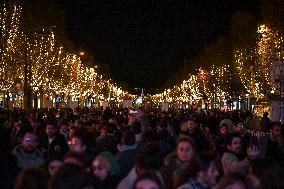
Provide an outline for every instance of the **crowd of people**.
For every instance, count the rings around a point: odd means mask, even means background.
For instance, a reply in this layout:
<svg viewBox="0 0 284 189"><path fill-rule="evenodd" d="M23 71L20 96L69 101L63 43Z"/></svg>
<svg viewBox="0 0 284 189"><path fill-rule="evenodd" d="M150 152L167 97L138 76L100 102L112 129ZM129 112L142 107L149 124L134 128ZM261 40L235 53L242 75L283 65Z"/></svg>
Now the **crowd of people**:
<svg viewBox="0 0 284 189"><path fill-rule="evenodd" d="M40 109L34 110L28 115L20 109L8 110L2 110L0 114L0 189L7 189L164 189L284 189L284 151L283 128L281 123L270 121L267 113L258 121L250 111L235 111L205 110L183 109L164 111L156 109L145 109L140 107L130 112L128 108L89 108Z"/></svg>

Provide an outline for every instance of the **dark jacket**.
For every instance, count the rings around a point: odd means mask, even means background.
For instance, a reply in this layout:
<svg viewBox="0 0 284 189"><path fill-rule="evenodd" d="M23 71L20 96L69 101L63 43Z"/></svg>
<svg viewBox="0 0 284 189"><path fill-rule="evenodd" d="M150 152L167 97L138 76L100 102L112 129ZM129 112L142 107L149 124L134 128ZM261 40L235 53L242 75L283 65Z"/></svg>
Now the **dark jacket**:
<svg viewBox="0 0 284 189"><path fill-rule="evenodd" d="M180 177L183 175L185 170L188 165L188 162L182 162L180 161L175 153L171 153L166 157L164 161L164 165L161 169L161 173L166 184L166 188L170 189L177 185L178 182Z"/></svg>
<svg viewBox="0 0 284 189"><path fill-rule="evenodd" d="M119 164L120 170L120 174L121 178L123 178L130 172L134 165L134 161L137 153L137 144L135 144L130 146L124 145L118 145L118 149L119 151L116 156L117 163Z"/></svg>
<svg viewBox="0 0 284 189"><path fill-rule="evenodd" d="M280 146L279 143L276 141L272 141L274 140L269 139L267 143L266 152L266 156L274 160L275 161L276 161L280 164L283 169L284 167L284 146L283 142Z"/></svg>
<svg viewBox="0 0 284 189"><path fill-rule="evenodd" d="M0 151L0 188L3 189L8 189L13 188L13 185L16 179L16 177L20 171L20 169L17 165L17 160L15 156L10 152L6 152L2 151L1 153Z"/></svg>
<svg viewBox="0 0 284 189"><path fill-rule="evenodd" d="M107 177L104 181L100 181L96 178L95 177L96 183L96 184L95 188L98 189L115 189L119 182L119 178L121 178L117 176L119 175L113 175L111 176L107 176Z"/></svg>
<svg viewBox="0 0 284 189"><path fill-rule="evenodd" d="M188 136L193 140L194 140L194 141L196 145L196 151L197 153L204 152L208 152L210 150L209 139L200 129L196 128L196 130L192 133L186 132L182 132L182 134Z"/></svg>
<svg viewBox="0 0 284 189"><path fill-rule="evenodd" d="M18 145L18 146L14 148L13 153L16 157L18 162L18 166L23 169L26 168L33 166L40 166L44 164L44 158L42 152L38 149L34 149L36 150L32 153L28 153L24 152L22 145Z"/></svg>
<svg viewBox="0 0 284 189"><path fill-rule="evenodd" d="M49 145L48 136L46 134L42 135L39 139L39 147L43 153L44 155L44 157L46 157L52 153L54 152L53 146L59 145L61 150L62 155L64 155L69 149L69 147L66 141L64 136L61 134L56 132L55 137L51 143Z"/></svg>

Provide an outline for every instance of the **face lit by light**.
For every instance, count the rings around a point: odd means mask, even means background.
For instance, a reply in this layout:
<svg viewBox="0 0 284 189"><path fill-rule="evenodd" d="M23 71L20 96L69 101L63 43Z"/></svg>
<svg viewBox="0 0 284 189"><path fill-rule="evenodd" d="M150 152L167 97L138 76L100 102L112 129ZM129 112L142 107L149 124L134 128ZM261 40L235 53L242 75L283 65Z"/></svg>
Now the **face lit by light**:
<svg viewBox="0 0 284 189"><path fill-rule="evenodd" d="M177 147L177 152L176 152L179 159L179 160L184 161L188 161L193 157L194 153L191 143L187 141L182 141L181 143L180 141Z"/></svg>
<svg viewBox="0 0 284 189"><path fill-rule="evenodd" d="M53 176L60 168L61 166L62 168L63 162L58 160L54 160L50 162L48 166L48 171L50 176Z"/></svg>
<svg viewBox="0 0 284 189"><path fill-rule="evenodd" d="M141 180L136 183L135 189L159 189L159 188L158 184L153 181L149 179L144 179L146 180Z"/></svg>
<svg viewBox="0 0 284 189"><path fill-rule="evenodd" d="M187 122L187 126L188 130L190 133L194 132L195 128L196 130L197 125L194 121L190 120Z"/></svg>
<svg viewBox="0 0 284 189"><path fill-rule="evenodd" d="M74 137L71 139L70 150L70 151L77 152L84 152L86 149L86 145L83 144L81 140L76 137Z"/></svg>
<svg viewBox="0 0 284 189"><path fill-rule="evenodd" d="M106 169L101 166L99 161L98 160L94 160L92 166L93 170L93 174L102 181L105 180L108 175L108 173L107 169Z"/></svg>
<svg viewBox="0 0 284 189"><path fill-rule="evenodd" d="M237 154L240 153L240 152L242 148L242 143L241 138L237 137L234 137L232 140L231 144L230 144L226 147L232 152Z"/></svg>

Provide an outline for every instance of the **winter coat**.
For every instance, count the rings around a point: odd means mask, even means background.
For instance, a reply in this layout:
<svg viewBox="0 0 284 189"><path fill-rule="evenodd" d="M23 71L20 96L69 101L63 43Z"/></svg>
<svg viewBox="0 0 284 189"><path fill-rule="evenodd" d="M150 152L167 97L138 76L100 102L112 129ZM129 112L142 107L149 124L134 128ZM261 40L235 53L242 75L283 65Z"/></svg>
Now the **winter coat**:
<svg viewBox="0 0 284 189"><path fill-rule="evenodd" d="M119 151L116 156L117 163L119 164L120 170L120 176L123 178L129 173L134 165L134 161L137 154L137 144L131 145L132 146L125 145L121 144L123 145L118 145L118 149Z"/></svg>
<svg viewBox="0 0 284 189"><path fill-rule="evenodd" d="M242 174L245 175L247 174L249 166L249 162L246 158L242 160L239 160L237 156L234 154L230 152L225 152L222 157L221 160L224 173L224 175L227 175L231 173L237 172Z"/></svg>
<svg viewBox="0 0 284 189"><path fill-rule="evenodd" d="M178 179L183 175L185 170L188 165L188 162L181 162L178 158L175 153L171 153L173 154L170 154L165 158L164 165L161 169L161 173L163 177L163 178L166 182L166 188L173 188L177 184L179 180Z"/></svg>
<svg viewBox="0 0 284 189"><path fill-rule="evenodd" d="M39 166L44 164L44 159L43 155L41 151L37 149L35 149L35 151L31 153L28 153L24 152L22 145L19 145L14 148L13 153L16 157L18 162L18 166L23 169L33 166Z"/></svg>

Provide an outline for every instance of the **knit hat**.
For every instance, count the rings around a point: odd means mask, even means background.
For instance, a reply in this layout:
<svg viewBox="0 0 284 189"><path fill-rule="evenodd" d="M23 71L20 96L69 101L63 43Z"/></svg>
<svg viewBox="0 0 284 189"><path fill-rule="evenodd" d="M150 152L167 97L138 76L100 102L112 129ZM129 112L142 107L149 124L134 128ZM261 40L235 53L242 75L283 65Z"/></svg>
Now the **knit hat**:
<svg viewBox="0 0 284 189"><path fill-rule="evenodd" d="M110 176L113 175L117 175L119 172L119 166L117 162L111 153L107 151L103 151L105 152L101 152L95 159L95 161L98 161L100 165L108 171Z"/></svg>

